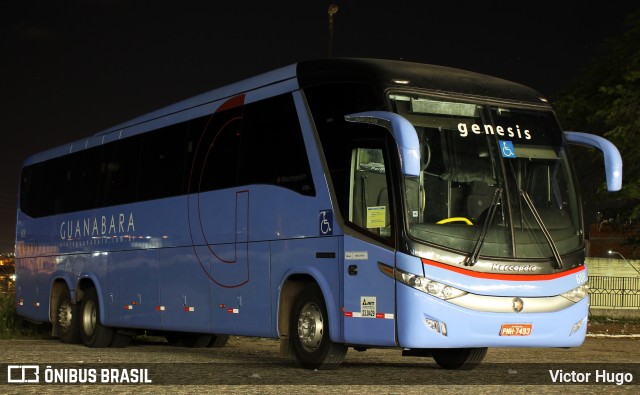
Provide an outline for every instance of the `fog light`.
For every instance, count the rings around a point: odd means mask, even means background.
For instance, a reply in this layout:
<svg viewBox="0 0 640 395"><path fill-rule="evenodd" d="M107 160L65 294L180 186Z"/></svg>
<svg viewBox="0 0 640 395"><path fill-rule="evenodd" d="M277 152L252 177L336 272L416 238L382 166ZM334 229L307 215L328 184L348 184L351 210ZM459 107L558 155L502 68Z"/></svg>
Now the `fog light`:
<svg viewBox="0 0 640 395"><path fill-rule="evenodd" d="M425 322L428 328L434 331L439 333L440 332L439 328L439 324L437 321L429 319L425 319Z"/></svg>
<svg viewBox="0 0 640 395"><path fill-rule="evenodd" d="M427 327L437 333L439 333L447 337L447 333L446 324L433 319L425 318L425 323Z"/></svg>

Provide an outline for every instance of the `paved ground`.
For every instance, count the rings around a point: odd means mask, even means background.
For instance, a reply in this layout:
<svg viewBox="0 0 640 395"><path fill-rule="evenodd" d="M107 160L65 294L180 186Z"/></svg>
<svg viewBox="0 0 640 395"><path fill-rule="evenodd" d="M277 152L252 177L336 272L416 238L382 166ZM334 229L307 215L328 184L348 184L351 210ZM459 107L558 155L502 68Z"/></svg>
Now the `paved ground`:
<svg viewBox="0 0 640 395"><path fill-rule="evenodd" d="M640 374L640 334L619 333L628 331L635 326L606 323L592 326L592 330L616 334L592 333L581 347L569 349L490 349L482 365L473 371L446 371L438 368L431 358L402 357L398 349L377 349L360 352L349 350L346 360L338 369L330 371L308 371L289 360L278 356L278 342L272 339L232 337L226 347L196 349L173 346L154 338L144 339L122 349L92 349L77 345L62 344L56 340L14 340L0 341L0 394L43 394L54 393L111 394L130 393L145 394L168 393L176 394L207 393L256 393L265 394L300 393L345 394L422 394L432 392L447 394L472 392L476 395L493 395L497 392L522 393L571 393L590 394L613 393L638 393ZM154 384L134 385L62 385L44 384L38 385L6 384L8 366L17 364L38 365L42 378L47 365L61 373L65 369L147 369ZM605 371L612 375L609 384L595 383L595 377ZM578 383L580 378L590 378L588 385ZM552 377L561 373L554 384ZM624 381L630 376L634 380L630 383Z"/></svg>
<svg viewBox="0 0 640 395"><path fill-rule="evenodd" d="M638 335L640 338L640 321L634 322L615 320L606 320L590 321L588 325L588 334L596 335Z"/></svg>

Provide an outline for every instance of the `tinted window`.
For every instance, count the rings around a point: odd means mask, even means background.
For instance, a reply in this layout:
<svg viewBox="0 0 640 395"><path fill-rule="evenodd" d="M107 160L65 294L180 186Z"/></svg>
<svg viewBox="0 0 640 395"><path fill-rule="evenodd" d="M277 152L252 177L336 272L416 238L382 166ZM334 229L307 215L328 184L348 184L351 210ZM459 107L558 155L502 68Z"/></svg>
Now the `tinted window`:
<svg viewBox="0 0 640 395"><path fill-rule="evenodd" d="M314 195L315 191L309 165L305 147L294 103L291 95L284 95L259 102L250 104L245 107L245 115L243 123L243 136L244 148L240 162L241 176L241 184L271 184L290 189L305 195Z"/></svg>
<svg viewBox="0 0 640 395"><path fill-rule="evenodd" d="M195 121L192 128L192 134L198 137L193 139L196 145L194 157L190 165L189 186L189 193L195 193L238 186L238 160L240 148L242 131L242 106L208 116L203 119Z"/></svg>
<svg viewBox="0 0 640 395"><path fill-rule="evenodd" d="M142 135L142 149L140 153L140 160L141 164L138 187L138 200L146 200L174 196L184 193L185 189L186 156L190 149L186 124L182 123L164 128L154 132Z"/></svg>
<svg viewBox="0 0 640 395"><path fill-rule="evenodd" d="M258 183L276 185L307 195L314 195L315 191L304 144L292 96L287 94L180 123L25 167L22 172L20 203L22 211L31 216L38 217L128 203Z"/></svg>
<svg viewBox="0 0 640 395"><path fill-rule="evenodd" d="M383 109L383 105L372 86L359 83L341 83L316 86L305 89L305 96L309 104L322 146L324 154L341 211L347 214L348 210L347 200L349 195L349 173L351 165L351 158L352 140L371 137L370 127L358 127L345 121L344 116L353 113Z"/></svg>

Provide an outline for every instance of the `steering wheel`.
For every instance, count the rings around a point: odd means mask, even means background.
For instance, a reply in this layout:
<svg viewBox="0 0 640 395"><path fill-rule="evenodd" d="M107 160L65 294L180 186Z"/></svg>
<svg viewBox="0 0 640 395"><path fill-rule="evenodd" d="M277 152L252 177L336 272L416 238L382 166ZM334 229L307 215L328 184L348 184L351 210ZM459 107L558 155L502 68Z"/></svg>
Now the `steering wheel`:
<svg viewBox="0 0 640 395"><path fill-rule="evenodd" d="M441 220L436 223L439 224L445 224L453 222L463 222L467 224L468 225L473 225L473 224L470 220L465 217L449 217L451 218L446 218Z"/></svg>

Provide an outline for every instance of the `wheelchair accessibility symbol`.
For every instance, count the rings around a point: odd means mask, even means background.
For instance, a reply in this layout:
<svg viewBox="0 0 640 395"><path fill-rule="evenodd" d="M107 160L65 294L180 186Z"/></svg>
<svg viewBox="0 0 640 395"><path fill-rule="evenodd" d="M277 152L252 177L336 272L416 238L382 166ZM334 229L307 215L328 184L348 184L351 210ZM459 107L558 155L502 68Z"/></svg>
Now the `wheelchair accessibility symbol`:
<svg viewBox="0 0 640 395"><path fill-rule="evenodd" d="M512 141L509 141L499 140L500 148L501 153L503 157L508 158L515 158L517 157L515 151Z"/></svg>
<svg viewBox="0 0 640 395"><path fill-rule="evenodd" d="M328 235L333 235L333 214L332 210L324 210L319 212L319 230L321 236Z"/></svg>

